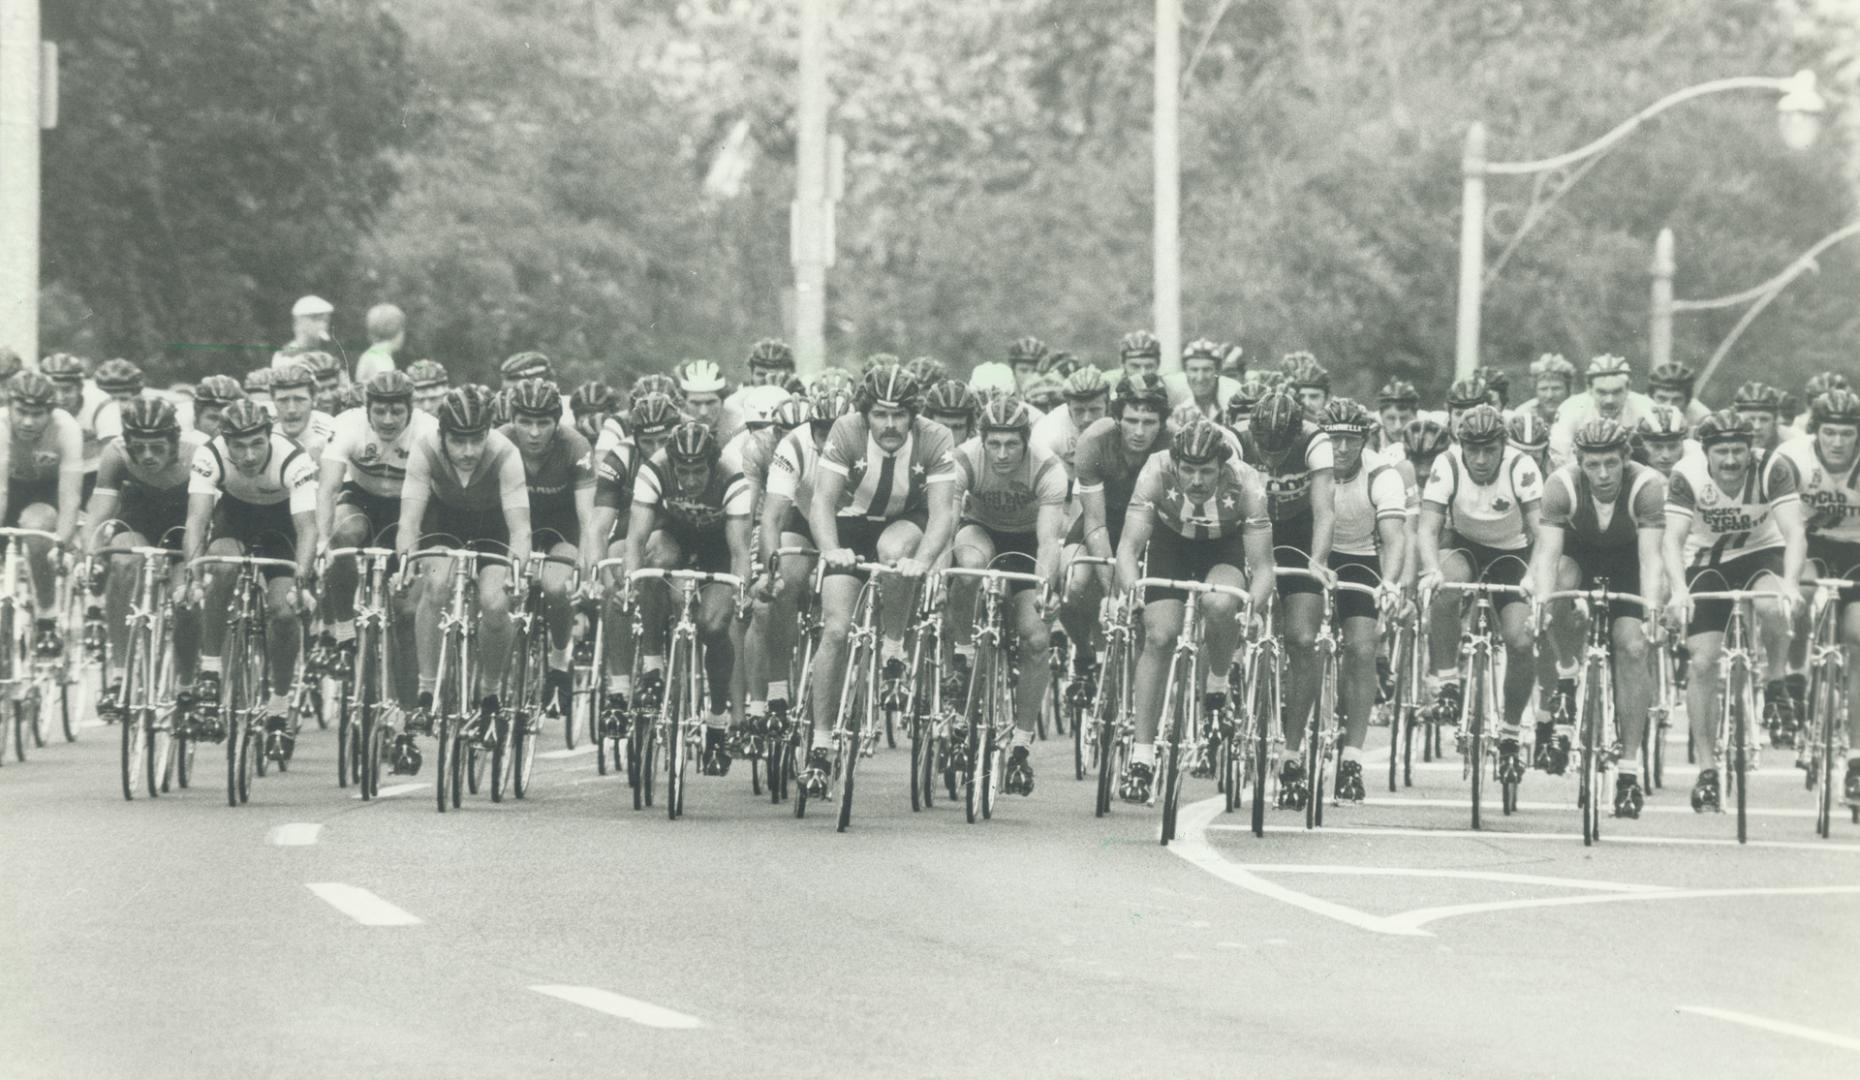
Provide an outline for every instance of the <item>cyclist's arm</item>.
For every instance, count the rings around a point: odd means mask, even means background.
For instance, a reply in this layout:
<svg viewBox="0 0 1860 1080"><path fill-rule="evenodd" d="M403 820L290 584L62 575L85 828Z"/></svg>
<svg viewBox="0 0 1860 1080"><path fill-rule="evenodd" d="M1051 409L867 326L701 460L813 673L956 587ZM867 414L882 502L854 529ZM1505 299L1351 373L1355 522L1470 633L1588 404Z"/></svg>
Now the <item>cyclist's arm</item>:
<svg viewBox="0 0 1860 1080"><path fill-rule="evenodd" d="M580 557L584 576L590 573L602 556L611 527L611 515L607 519L608 531L598 529L594 487L578 487L575 492L576 512L581 532Z"/></svg>
<svg viewBox="0 0 1860 1080"><path fill-rule="evenodd" d="M1383 581L1390 583L1398 583L1404 580L1401 571L1407 556L1406 545L1407 533L1405 515L1380 516L1375 524L1381 561L1387 572Z"/></svg>
<svg viewBox="0 0 1860 1080"><path fill-rule="evenodd" d="M1036 526L1037 545L1036 554L1036 573L1046 580L1056 582L1059 568L1060 547L1066 530L1066 512L1063 504L1047 504L1039 508Z"/></svg>
<svg viewBox="0 0 1860 1080"><path fill-rule="evenodd" d="M1311 476L1311 497L1313 538L1310 558L1317 563L1327 565L1333 542L1335 515L1334 486L1334 472L1331 467L1313 469Z"/></svg>
<svg viewBox="0 0 1860 1080"><path fill-rule="evenodd" d="M210 526L216 497L210 494L190 493L183 547L185 560L190 563L205 553L210 531Z"/></svg>
<svg viewBox="0 0 1860 1080"><path fill-rule="evenodd" d="M112 520L120 503L120 486L123 469L120 445L106 448L100 462L97 484L85 509L87 525L81 536L81 551L87 556L93 553L98 545L98 534L104 524ZM158 542L159 538L148 538L151 543Z"/></svg>
<svg viewBox="0 0 1860 1080"><path fill-rule="evenodd" d="M1797 498L1772 506L1771 514L1784 537L1783 580L1784 591L1791 597L1799 595L1799 585L1806 560L1806 530L1804 522L1803 503Z"/></svg>
<svg viewBox="0 0 1860 1080"><path fill-rule="evenodd" d="M1684 545L1693 520L1689 512L1675 511L1670 503L1667 510L1662 554L1667 577L1669 596L1684 597L1689 591L1684 576Z"/></svg>
<svg viewBox="0 0 1860 1080"><path fill-rule="evenodd" d="M1532 548L1531 578L1535 592L1538 597L1546 596L1555 589L1559 564L1565 548L1565 531L1562 526L1545 524L1538 529Z"/></svg>
<svg viewBox="0 0 1860 1080"><path fill-rule="evenodd" d="M317 552L319 532L318 515L313 511L293 513L292 518L296 534L296 548L297 576L300 582L307 581L312 573Z"/></svg>
<svg viewBox="0 0 1860 1080"><path fill-rule="evenodd" d="M956 486L953 467L949 475L940 480L934 473L927 484L928 520L916 550L915 558L927 565L935 561L950 545L958 524Z"/></svg>
<svg viewBox="0 0 1860 1080"><path fill-rule="evenodd" d="M644 557L646 541L657 526L657 510L655 504L639 502L637 495L631 508L625 556L627 570L639 569L647 565Z"/></svg>
<svg viewBox="0 0 1860 1080"><path fill-rule="evenodd" d="M1662 605L1665 584L1664 551L1664 529L1659 527L1643 527L1637 529L1637 538L1642 592L1649 611L1657 611Z"/></svg>
<svg viewBox="0 0 1860 1080"><path fill-rule="evenodd" d="M318 534L325 539L333 536L335 502L339 488L347 472L348 464L345 459L333 458L327 447L319 466L316 519Z"/></svg>
<svg viewBox="0 0 1860 1080"><path fill-rule="evenodd" d="M1260 613L1276 588L1275 557L1268 499L1262 481L1256 477L1248 480L1242 492L1242 506L1244 526L1243 541L1247 565L1248 589L1254 612Z"/></svg>
<svg viewBox="0 0 1860 1080"><path fill-rule="evenodd" d="M842 548L837 527L837 510L841 501L847 477L840 472L830 468L817 467L812 502L808 510L808 518L821 552L830 552Z"/></svg>
<svg viewBox="0 0 1860 1080"><path fill-rule="evenodd" d="M282 479L289 494L289 506L296 532L296 548L297 574L300 581L307 581L313 568L318 546L318 469L305 454L288 459Z"/></svg>
<svg viewBox="0 0 1860 1080"><path fill-rule="evenodd" d="M1417 527L1419 566L1422 573L1439 573L1441 560L1440 535L1445 519L1445 511L1434 504L1423 503Z"/></svg>
<svg viewBox="0 0 1860 1080"><path fill-rule="evenodd" d="M1111 547L1107 525L1107 507L1102 487L1088 491L1080 489L1077 493L1081 509L1082 528L1086 550L1091 555L1103 558L1115 558L1116 553Z"/></svg>
<svg viewBox="0 0 1860 1080"><path fill-rule="evenodd" d="M1155 527L1154 512L1150 505L1133 502L1128 509L1116 556L1117 588L1121 591L1128 591L1139 578L1139 565L1142 554L1149 542Z"/></svg>
<svg viewBox="0 0 1860 1080"><path fill-rule="evenodd" d="M513 447L500 465L500 494L503 515L509 535L509 552L514 562L521 563L531 555L531 519L527 477L520 454Z"/></svg>
<svg viewBox="0 0 1860 1080"><path fill-rule="evenodd" d="M751 559L751 519L748 515L730 517L726 519L726 536L731 554L731 572L747 583L750 579Z"/></svg>
<svg viewBox="0 0 1860 1080"><path fill-rule="evenodd" d="M55 532L61 543L68 543L76 532L83 499L83 479L85 474L83 458L83 435L76 422L67 419L59 423L59 415L54 415L53 422L58 424L57 436L60 458L58 488L58 501Z"/></svg>
<svg viewBox="0 0 1860 1080"><path fill-rule="evenodd" d="M773 569L775 558L774 553L781 543L782 526L788 509L792 504L791 498L785 494L770 490L765 493L760 513L760 551L765 568Z"/></svg>

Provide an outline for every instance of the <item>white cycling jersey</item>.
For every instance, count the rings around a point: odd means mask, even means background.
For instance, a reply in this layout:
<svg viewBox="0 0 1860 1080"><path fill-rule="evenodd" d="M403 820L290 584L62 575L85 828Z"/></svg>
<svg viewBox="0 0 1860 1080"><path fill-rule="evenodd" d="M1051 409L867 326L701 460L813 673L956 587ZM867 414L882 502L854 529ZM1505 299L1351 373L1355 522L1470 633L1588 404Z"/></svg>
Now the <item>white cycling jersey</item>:
<svg viewBox="0 0 1860 1080"><path fill-rule="evenodd" d="M1519 551L1530 545L1524 517L1526 508L1541 501L1543 494L1543 476L1533 459L1507 445L1491 483L1476 484L1466 466L1460 445L1455 443L1437 457L1422 492L1423 504L1445 513L1449 527L1458 538L1496 550Z"/></svg>
<svg viewBox="0 0 1860 1080"><path fill-rule="evenodd" d="M1405 514L1406 489L1398 469L1377 451L1364 449L1358 473L1348 479L1334 477L1335 511L1332 550L1340 555L1373 556L1378 553L1377 524L1384 519L1402 519Z"/></svg>

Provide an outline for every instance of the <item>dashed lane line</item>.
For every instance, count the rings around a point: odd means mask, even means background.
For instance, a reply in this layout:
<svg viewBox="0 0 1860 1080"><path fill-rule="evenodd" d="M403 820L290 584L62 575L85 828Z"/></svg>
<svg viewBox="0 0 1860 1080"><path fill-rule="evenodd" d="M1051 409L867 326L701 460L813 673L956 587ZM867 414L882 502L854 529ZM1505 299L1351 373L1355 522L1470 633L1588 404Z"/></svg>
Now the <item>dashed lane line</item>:
<svg viewBox="0 0 1860 1080"><path fill-rule="evenodd" d="M1819 1030L1796 1024L1708 1006L1676 1006L1677 1011L1724 1021L1852 1051L1860 1051L1860 1039Z"/></svg>
<svg viewBox="0 0 1860 1080"><path fill-rule="evenodd" d="M398 797L422 791L430 790L431 784L420 782L412 782L393 785L379 789L375 797L376 801ZM352 799L360 800L362 796L359 793L352 795Z"/></svg>
<svg viewBox="0 0 1860 1080"><path fill-rule="evenodd" d="M310 846L315 844L323 825L315 823L289 823L273 827L267 834L267 842L274 846Z"/></svg>
<svg viewBox="0 0 1860 1080"><path fill-rule="evenodd" d="M306 886L313 894L362 925L371 926L400 926L421 924L421 919L365 889L341 883L310 883Z"/></svg>
<svg viewBox="0 0 1860 1080"><path fill-rule="evenodd" d="M530 987L532 991L556 998L599 1012L646 1026L663 1029L694 1029L704 1026L702 1021L695 1017L647 1002L595 987L566 985L539 985Z"/></svg>

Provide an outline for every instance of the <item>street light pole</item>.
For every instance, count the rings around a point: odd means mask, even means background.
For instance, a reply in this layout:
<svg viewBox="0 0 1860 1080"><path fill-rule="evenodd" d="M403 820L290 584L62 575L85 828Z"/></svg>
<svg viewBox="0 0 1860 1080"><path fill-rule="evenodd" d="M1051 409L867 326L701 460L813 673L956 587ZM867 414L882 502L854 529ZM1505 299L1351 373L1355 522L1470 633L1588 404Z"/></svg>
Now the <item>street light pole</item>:
<svg viewBox="0 0 1860 1080"><path fill-rule="evenodd" d="M1455 380L1466 378L1477 367L1481 330L1484 269L1484 231L1486 211L1486 132L1483 123L1475 121L1468 126L1463 152L1462 165L1463 188L1455 362Z"/></svg>
<svg viewBox="0 0 1860 1080"><path fill-rule="evenodd" d="M1671 362L1673 342L1673 278L1675 270L1674 235L1671 227L1663 227L1657 237L1652 265L1651 320L1649 335L1649 370Z"/></svg>
<svg viewBox="0 0 1860 1080"><path fill-rule="evenodd" d="M0 0L0 346L13 348L29 366L36 367L39 353L40 232L40 136L44 114L42 98L43 79L39 0Z"/></svg>
<svg viewBox="0 0 1860 1080"><path fill-rule="evenodd" d="M825 300L828 220L827 193L827 92L825 42L825 0L800 0L800 53L797 122L797 191L791 214L791 255L795 270L795 349L798 372L805 376L818 372L825 364Z"/></svg>
<svg viewBox="0 0 1860 1080"><path fill-rule="evenodd" d="M1154 218L1153 231L1154 282L1153 313L1155 332L1161 345L1161 369L1171 372L1179 367L1182 347L1179 223L1180 213L1179 120L1180 0L1155 0L1155 25L1153 153Z"/></svg>

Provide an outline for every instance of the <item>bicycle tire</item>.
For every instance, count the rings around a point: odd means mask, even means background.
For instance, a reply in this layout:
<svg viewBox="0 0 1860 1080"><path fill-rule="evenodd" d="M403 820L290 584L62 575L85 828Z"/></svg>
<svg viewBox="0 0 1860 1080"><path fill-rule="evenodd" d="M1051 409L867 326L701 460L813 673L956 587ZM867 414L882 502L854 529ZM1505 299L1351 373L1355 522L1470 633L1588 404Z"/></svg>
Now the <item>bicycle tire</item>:
<svg viewBox="0 0 1860 1080"><path fill-rule="evenodd" d="M910 786L911 808L914 813L928 808L927 800L931 785L924 766L928 756L928 718L918 715L914 708L910 724Z"/></svg>
<svg viewBox="0 0 1860 1080"><path fill-rule="evenodd" d="M382 714L385 709L383 679L385 668L379 649L380 629L373 625L363 627L357 643L357 659L348 678L358 686L353 705L346 693L340 708L339 729L349 729L349 746L338 749L351 755L352 769L363 800L373 800L379 794L379 773L383 747ZM359 725L354 722L359 712Z"/></svg>
<svg viewBox="0 0 1860 1080"><path fill-rule="evenodd" d="M1474 653L1467 679L1462 684L1465 688L1463 725L1468 734L1468 754L1471 785L1471 828L1476 831L1482 828L1481 818L1483 789L1486 766L1486 681L1489 677L1489 657L1483 664L1480 659L1481 654Z"/></svg>
<svg viewBox="0 0 1860 1080"><path fill-rule="evenodd" d="M65 742L74 743L78 737L77 717L71 706L71 697L70 688L76 684L67 678L61 677L58 684L59 688L61 723L61 729Z"/></svg>
<svg viewBox="0 0 1860 1080"><path fill-rule="evenodd" d="M227 762L227 797L229 807L239 806L239 782L242 765L241 750L243 735L241 719L233 707L238 681L242 676L243 626L236 623L229 627L223 640L219 714L225 733L225 746Z"/></svg>
<svg viewBox="0 0 1860 1080"><path fill-rule="evenodd" d="M846 832L851 822L852 802L855 789L856 765L861 755L861 733L857 729L848 733L841 749L839 766L837 770L838 804L836 832Z"/></svg>
<svg viewBox="0 0 1860 1080"><path fill-rule="evenodd" d="M1162 713L1169 725L1168 737L1158 748L1161 752L1160 768L1162 816L1159 842L1165 847L1174 836L1181 783L1181 764L1182 744L1187 732L1187 716L1192 707L1192 688L1182 684L1192 680L1192 670L1185 676L1181 670L1181 656L1178 652L1171 660Z"/></svg>
<svg viewBox="0 0 1860 1080"><path fill-rule="evenodd" d="M140 638L145 641L142 679L130 678L127 669L121 706L132 701L143 706L134 713L121 707L119 723L134 722L143 727L146 767L144 783L147 797L154 798L167 789L176 749L172 718L164 722L159 706L165 686L171 681L173 658L165 622L157 621L158 630L152 635L146 625L130 632L131 643ZM136 686L135 697L130 694L131 686ZM158 647L151 649L150 642L158 643ZM161 658L151 664L153 657Z"/></svg>
<svg viewBox="0 0 1860 1080"><path fill-rule="evenodd" d="M541 737L543 720L553 706L559 712L561 701L547 701L547 675L540 680L530 676L511 721L510 742L510 786L512 794L519 800L527 798L533 774L537 740ZM528 658L525 665L529 672L547 672L547 630L532 637L528 644ZM575 726L571 717L564 717L562 727L571 732Z"/></svg>
<svg viewBox="0 0 1860 1080"><path fill-rule="evenodd" d="M1835 787L1838 781L1835 769L1836 743L1835 736L1836 726L1841 720L1837 687L1845 675L1838 670L1838 660L1815 666L1816 692L1810 697L1818 720L1817 742L1820 759L1810 777L1818 784L1816 834L1824 839L1830 837Z"/></svg>
<svg viewBox="0 0 1860 1080"><path fill-rule="evenodd" d="M493 803L501 803L509 785L513 731L518 721L512 709L501 707L490 719L491 745L489 749L489 795Z"/></svg>
<svg viewBox="0 0 1860 1080"><path fill-rule="evenodd" d="M1751 680L1740 664L1732 666L1732 682L1736 692L1733 697L1730 689L1726 688L1727 701L1733 701L1732 756L1732 772L1736 790L1737 839L1740 844L1746 843L1748 838L1747 822L1748 728L1752 714L1743 684Z"/></svg>
<svg viewBox="0 0 1860 1080"><path fill-rule="evenodd" d="M27 760L26 744L28 727L30 722L27 716L25 700L21 699L12 703L12 724L14 731L15 760L22 763Z"/></svg>
<svg viewBox="0 0 1860 1080"><path fill-rule="evenodd" d="M692 709L686 699L691 676L687 667L692 661L689 641L674 635L664 675L664 692L659 723L666 743L666 771L665 808L669 820L677 820L681 811L685 762L689 749L685 735L686 712Z"/></svg>
<svg viewBox="0 0 1860 1080"><path fill-rule="evenodd" d="M434 718L434 733L436 742L435 763L435 789L436 811L442 814L449 809L453 779L452 758L456 751L449 719L442 714Z"/></svg>
<svg viewBox="0 0 1860 1080"><path fill-rule="evenodd" d="M603 719L606 709L606 693L598 677L586 700L586 719L590 744L594 749L598 775L606 776L609 771L610 744L619 741L607 738ZM614 761L618 763L617 755Z"/></svg>
<svg viewBox="0 0 1860 1080"><path fill-rule="evenodd" d="M1581 811L1582 838L1585 846L1592 846L1599 838L1599 806L1601 794L1599 780L1600 735L1602 724L1604 703L1601 697L1606 690L1593 663L1586 665L1583 682L1581 722L1579 734L1581 761L1579 769L1579 807Z"/></svg>
<svg viewBox="0 0 1860 1080"><path fill-rule="evenodd" d="M128 703L137 701L138 675L143 657L137 645L141 632L132 630L128 644L122 698L118 703L120 735L120 759L122 791L126 801L133 801L141 790L148 770L145 721L141 710L128 708Z"/></svg>
<svg viewBox="0 0 1860 1080"><path fill-rule="evenodd" d="M359 758L356 745L358 739L356 707L352 699L355 695L354 686L355 677L352 671L344 680L338 683L337 728L337 768L339 789L347 789L352 777L359 786ZM363 798L369 798L364 789Z"/></svg>
<svg viewBox="0 0 1860 1080"><path fill-rule="evenodd" d="M1309 795L1306 808L1306 830L1322 827L1327 773L1330 762L1331 739L1326 737L1336 722L1338 663L1334 645L1324 651L1319 672L1318 691L1308 727L1307 744L1307 775L1309 779Z"/></svg>
<svg viewBox="0 0 1860 1080"><path fill-rule="evenodd" d="M799 763L796 767L794 789L795 802L793 816L797 819L805 818L809 798L806 783L801 779L798 768L804 767L811 755L813 732L810 720L797 721L793 737L792 761Z"/></svg>
<svg viewBox="0 0 1860 1080"><path fill-rule="evenodd" d="M1083 782L1088 774L1088 742L1085 735L1084 709L1073 703L1070 686L1068 681L1065 709L1068 711L1069 733L1072 737L1073 753L1075 769L1075 781Z"/></svg>
<svg viewBox="0 0 1860 1080"><path fill-rule="evenodd" d="M1256 838L1263 838L1264 834L1268 774L1272 771L1271 747L1273 725L1281 722L1281 714L1276 649L1269 647L1255 658L1253 674L1254 685L1249 696L1256 725L1250 825Z"/></svg>

